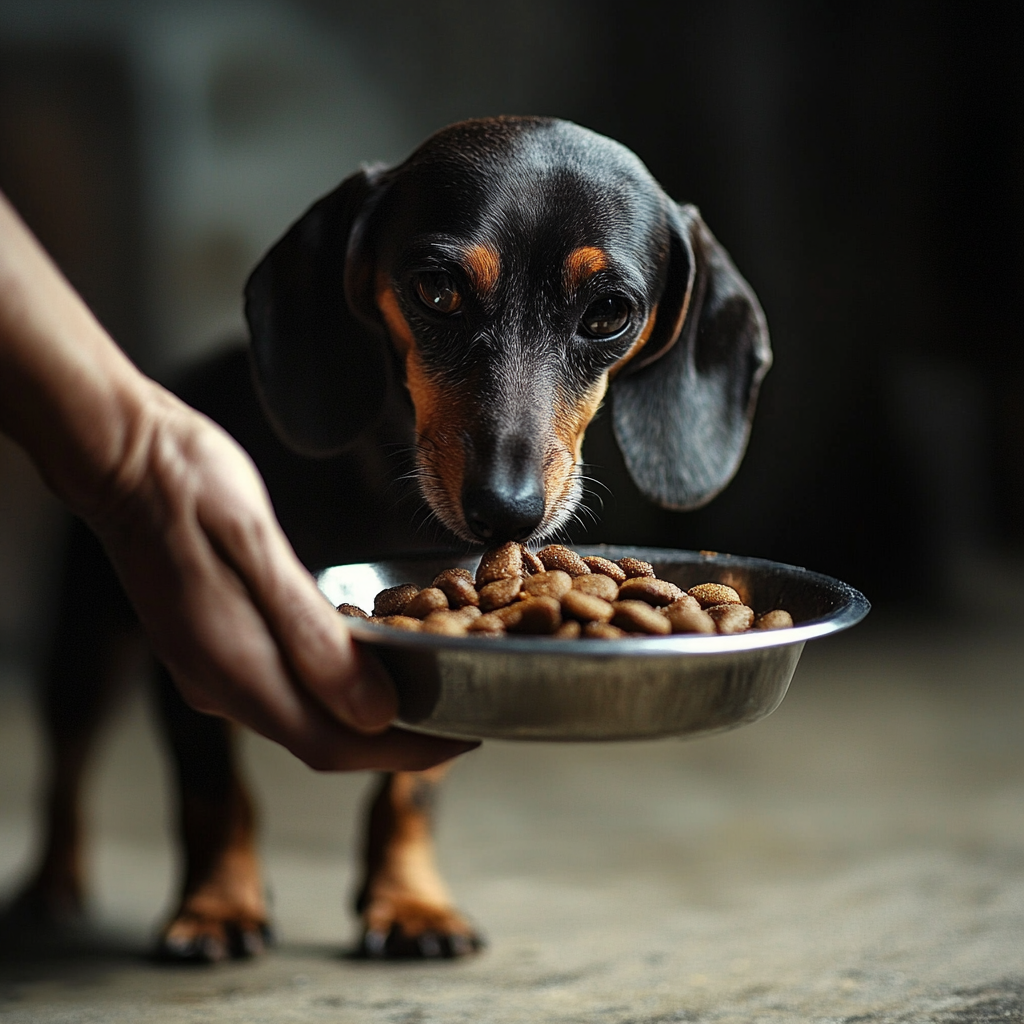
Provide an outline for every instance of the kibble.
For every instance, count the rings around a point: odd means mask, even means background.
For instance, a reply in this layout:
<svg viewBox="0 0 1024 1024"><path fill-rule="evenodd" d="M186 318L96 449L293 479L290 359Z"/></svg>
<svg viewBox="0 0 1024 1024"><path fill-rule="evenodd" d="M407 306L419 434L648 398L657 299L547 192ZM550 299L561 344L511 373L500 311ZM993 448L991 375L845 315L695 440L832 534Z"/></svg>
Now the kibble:
<svg viewBox="0 0 1024 1024"><path fill-rule="evenodd" d="M651 577L638 577L628 579L622 584L619 590L619 599L639 599L650 605L660 607L669 605L683 595L683 591L670 582Z"/></svg>
<svg viewBox="0 0 1024 1024"><path fill-rule="evenodd" d="M429 587L404 584L381 591L374 601L372 617L356 604L339 604L339 613L378 625L441 636L497 638L515 634L571 639L619 639L631 636L664 636L670 634L734 634L748 631L792 628L794 618L784 609L771 609L758 616L733 586L709 581L684 591L672 582L658 578L651 563L627 556L614 562L599 556L582 556L564 545L550 544L535 555L519 543L509 542L484 552L475 575L464 568L447 569L437 575Z"/></svg>
<svg viewBox="0 0 1024 1024"><path fill-rule="evenodd" d="M579 554L564 546L555 544L542 549L536 554L547 570L561 570L565 572L571 577L577 577L590 574L590 569Z"/></svg>
<svg viewBox="0 0 1024 1024"><path fill-rule="evenodd" d="M455 609L467 606L479 606L479 596L474 583L474 577L468 570L460 568L445 569L434 579L432 585L444 593L451 608Z"/></svg>
<svg viewBox="0 0 1024 1024"><path fill-rule="evenodd" d="M713 606L732 603L737 604L742 603L739 595L735 589L726 585L717 583L705 583L690 588L688 593L699 601L701 606L706 609Z"/></svg>
<svg viewBox="0 0 1024 1024"><path fill-rule="evenodd" d="M663 609L663 613L669 622L673 633L682 634L690 633L705 634L713 634L717 632L715 621L707 612L701 609L696 601L692 599L690 604L678 601Z"/></svg>
<svg viewBox="0 0 1024 1024"><path fill-rule="evenodd" d="M545 571L545 567L537 555L531 552L521 545L521 551L524 570L528 575L534 575Z"/></svg>
<svg viewBox="0 0 1024 1024"><path fill-rule="evenodd" d="M752 626L755 617L752 609L742 604L734 603L728 603L710 607L706 609L708 615L715 621L717 632L726 635L744 632Z"/></svg>
<svg viewBox="0 0 1024 1024"><path fill-rule="evenodd" d="M557 569L555 570L545 570L525 580L522 586L523 592L533 597L549 596L558 599L573 588L573 578L566 572Z"/></svg>
<svg viewBox="0 0 1024 1024"><path fill-rule="evenodd" d="M671 625L665 616L645 602L638 600L621 600L612 603L613 612L611 623L627 632L632 632L656 635L665 635L671 632Z"/></svg>
<svg viewBox="0 0 1024 1024"><path fill-rule="evenodd" d="M342 603L337 606L337 611L343 615L350 617L365 619L369 619L370 616L361 608L355 605L347 603Z"/></svg>
<svg viewBox="0 0 1024 1024"><path fill-rule="evenodd" d="M385 617L402 614L407 603L418 593L420 588L413 584L402 584L384 590L377 594L374 602L373 611L374 617Z"/></svg>
<svg viewBox="0 0 1024 1024"><path fill-rule="evenodd" d="M402 614L417 619L426 619L431 613L443 610L448 610L449 606L448 599L442 591L434 586L419 591L405 605Z"/></svg>
<svg viewBox="0 0 1024 1024"><path fill-rule="evenodd" d="M621 639L628 635L625 631L615 626L608 623L594 622L589 622L584 625L582 629L582 636L585 638L602 639Z"/></svg>
<svg viewBox="0 0 1024 1024"><path fill-rule="evenodd" d="M552 634L558 629L562 622L560 602L552 597L537 597L522 601L516 606L520 613L518 617L507 625L508 631L530 634Z"/></svg>
<svg viewBox="0 0 1024 1024"><path fill-rule="evenodd" d="M476 575L476 587L481 588L492 582L504 579L523 576L523 547L515 542L508 542L485 552L481 558Z"/></svg>
<svg viewBox="0 0 1024 1024"><path fill-rule="evenodd" d="M458 612L449 610L440 610L429 613L423 620L421 630L423 632L437 635L462 636L468 632L470 621Z"/></svg>
<svg viewBox="0 0 1024 1024"><path fill-rule="evenodd" d="M598 556L583 556L583 561L594 574L599 574L613 580L616 584L620 584L628 578L626 573L621 567L611 560Z"/></svg>
<svg viewBox="0 0 1024 1024"><path fill-rule="evenodd" d="M606 575L595 572L589 575L578 577L572 580L572 589L610 602L617 599L619 594L619 587L613 579Z"/></svg>
<svg viewBox="0 0 1024 1024"><path fill-rule="evenodd" d="M652 565L645 561L631 557L625 557L618 560L617 564L625 574L627 578L650 577L655 577L655 572Z"/></svg>
<svg viewBox="0 0 1024 1024"><path fill-rule="evenodd" d="M482 612L488 612L506 606L517 598L522 588L522 579L517 576L510 578L496 580L481 587L479 594L479 606Z"/></svg>
<svg viewBox="0 0 1024 1024"><path fill-rule="evenodd" d="M754 624L754 629L769 630L791 628L794 624L792 617L789 612L782 609L775 609L764 614L755 619Z"/></svg>
<svg viewBox="0 0 1024 1024"><path fill-rule="evenodd" d="M613 613L613 604L599 597L584 593L578 590L570 590L561 597L561 610L564 617L582 622L596 621L607 622L611 620Z"/></svg>
<svg viewBox="0 0 1024 1024"><path fill-rule="evenodd" d="M374 616L367 620L373 623L388 626L408 631L419 632L422 627L422 622L418 619L402 615L390 615L388 616Z"/></svg>

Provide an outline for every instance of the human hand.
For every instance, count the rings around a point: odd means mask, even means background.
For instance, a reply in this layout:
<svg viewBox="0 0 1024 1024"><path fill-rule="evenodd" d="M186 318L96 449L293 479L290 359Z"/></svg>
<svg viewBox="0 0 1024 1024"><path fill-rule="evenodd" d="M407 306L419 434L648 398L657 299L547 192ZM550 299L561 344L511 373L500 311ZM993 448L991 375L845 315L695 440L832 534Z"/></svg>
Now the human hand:
<svg viewBox="0 0 1024 1024"><path fill-rule="evenodd" d="M99 534L158 654L170 670L184 698L197 709L237 720L283 745L316 769L333 770L363 768L424 769L470 748L472 744L433 739L388 727L397 707L393 687L377 663L354 645L341 618L322 597L281 532L258 472L240 447L222 430L137 371L109 337L0 194L0 427L25 448L54 492Z"/></svg>
<svg viewBox="0 0 1024 1024"><path fill-rule="evenodd" d="M398 709L392 684L377 662L353 643L343 620L318 591L309 573L301 566L276 521L261 479L247 456L225 432L148 380L144 402L134 403L124 457L106 498L85 517L103 542L158 654L173 676L185 700L198 710L231 718L280 743L316 769L423 769L471 748L472 744L430 738L388 726Z"/></svg>

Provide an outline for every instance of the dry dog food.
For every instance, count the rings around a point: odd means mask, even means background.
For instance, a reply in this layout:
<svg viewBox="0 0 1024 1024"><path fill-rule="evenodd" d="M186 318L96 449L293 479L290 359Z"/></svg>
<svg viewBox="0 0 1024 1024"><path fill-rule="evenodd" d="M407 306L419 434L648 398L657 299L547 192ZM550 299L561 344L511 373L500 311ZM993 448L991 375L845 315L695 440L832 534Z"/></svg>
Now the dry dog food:
<svg viewBox="0 0 1024 1024"><path fill-rule="evenodd" d="M551 544L534 554L512 541L484 552L475 575L462 568L445 569L424 589L408 583L382 590L375 598L372 616L352 604L341 604L340 613L396 628L440 635L494 637L521 634L567 639L586 638L613 639L631 636L662 636L672 634L737 634L751 629L770 630L793 627L793 618L784 609L769 609L758 615L733 587L712 581L684 590L671 582L657 578L652 564L629 556L615 561L596 556L582 556L563 545Z"/></svg>

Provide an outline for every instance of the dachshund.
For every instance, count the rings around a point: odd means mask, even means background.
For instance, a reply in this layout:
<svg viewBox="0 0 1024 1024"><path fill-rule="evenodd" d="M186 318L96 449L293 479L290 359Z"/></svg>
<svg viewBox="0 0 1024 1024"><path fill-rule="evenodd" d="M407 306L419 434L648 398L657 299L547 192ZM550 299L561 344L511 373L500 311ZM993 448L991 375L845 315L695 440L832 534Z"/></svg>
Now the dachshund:
<svg viewBox="0 0 1024 1024"><path fill-rule="evenodd" d="M278 517L301 559L310 569L431 550L462 543L537 542L561 532L581 500L583 433L609 397L613 431L629 473L645 499L681 511L705 504L730 481L744 452L760 383L772 360L766 324L758 300L693 207L671 201L637 157L622 145L566 121L537 117L503 117L463 122L437 132L398 167L364 167L311 207L268 252L248 280L244 296L251 345L222 353L185 376L181 397L222 424L250 452L268 485ZM258 953L268 934L252 803L235 765L230 725L187 708L163 671L158 682L160 715L176 771L185 866L180 904L161 934L160 953L169 960L206 962ZM88 753L116 687L117 652L137 631L133 614L101 552L84 527L75 527L65 560L63 596L44 692L45 721L53 754L43 855L21 901L55 917L82 904L81 833L77 804ZM442 769L382 776L370 801L357 910L362 916L361 953L383 957L453 957L476 950L482 940L453 905L434 862L430 818ZM424 524L424 500L435 531Z"/></svg>

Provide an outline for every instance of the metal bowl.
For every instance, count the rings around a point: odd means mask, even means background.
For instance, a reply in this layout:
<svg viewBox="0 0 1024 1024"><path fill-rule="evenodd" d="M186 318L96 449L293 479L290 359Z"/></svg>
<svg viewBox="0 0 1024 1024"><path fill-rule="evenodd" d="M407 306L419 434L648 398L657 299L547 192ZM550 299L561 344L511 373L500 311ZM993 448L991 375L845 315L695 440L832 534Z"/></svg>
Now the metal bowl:
<svg viewBox="0 0 1024 1024"><path fill-rule="evenodd" d="M806 641L854 626L871 607L862 594L838 580L800 568L761 559L666 549L588 547L577 550L614 559L629 555L653 563L658 576L685 588L709 581L729 584L759 613L776 608L788 609L797 625L790 629L722 636L683 635L615 640L556 640L544 637L446 637L408 632L349 618L352 635L373 649L391 673L399 693L398 725L426 733L455 738L564 741L622 740L711 733L753 722L770 714L784 698ZM408 581L426 587L440 570L458 565L474 570L477 557L444 556L336 566L319 573L318 586L333 603L349 602L370 610L377 591Z"/></svg>

